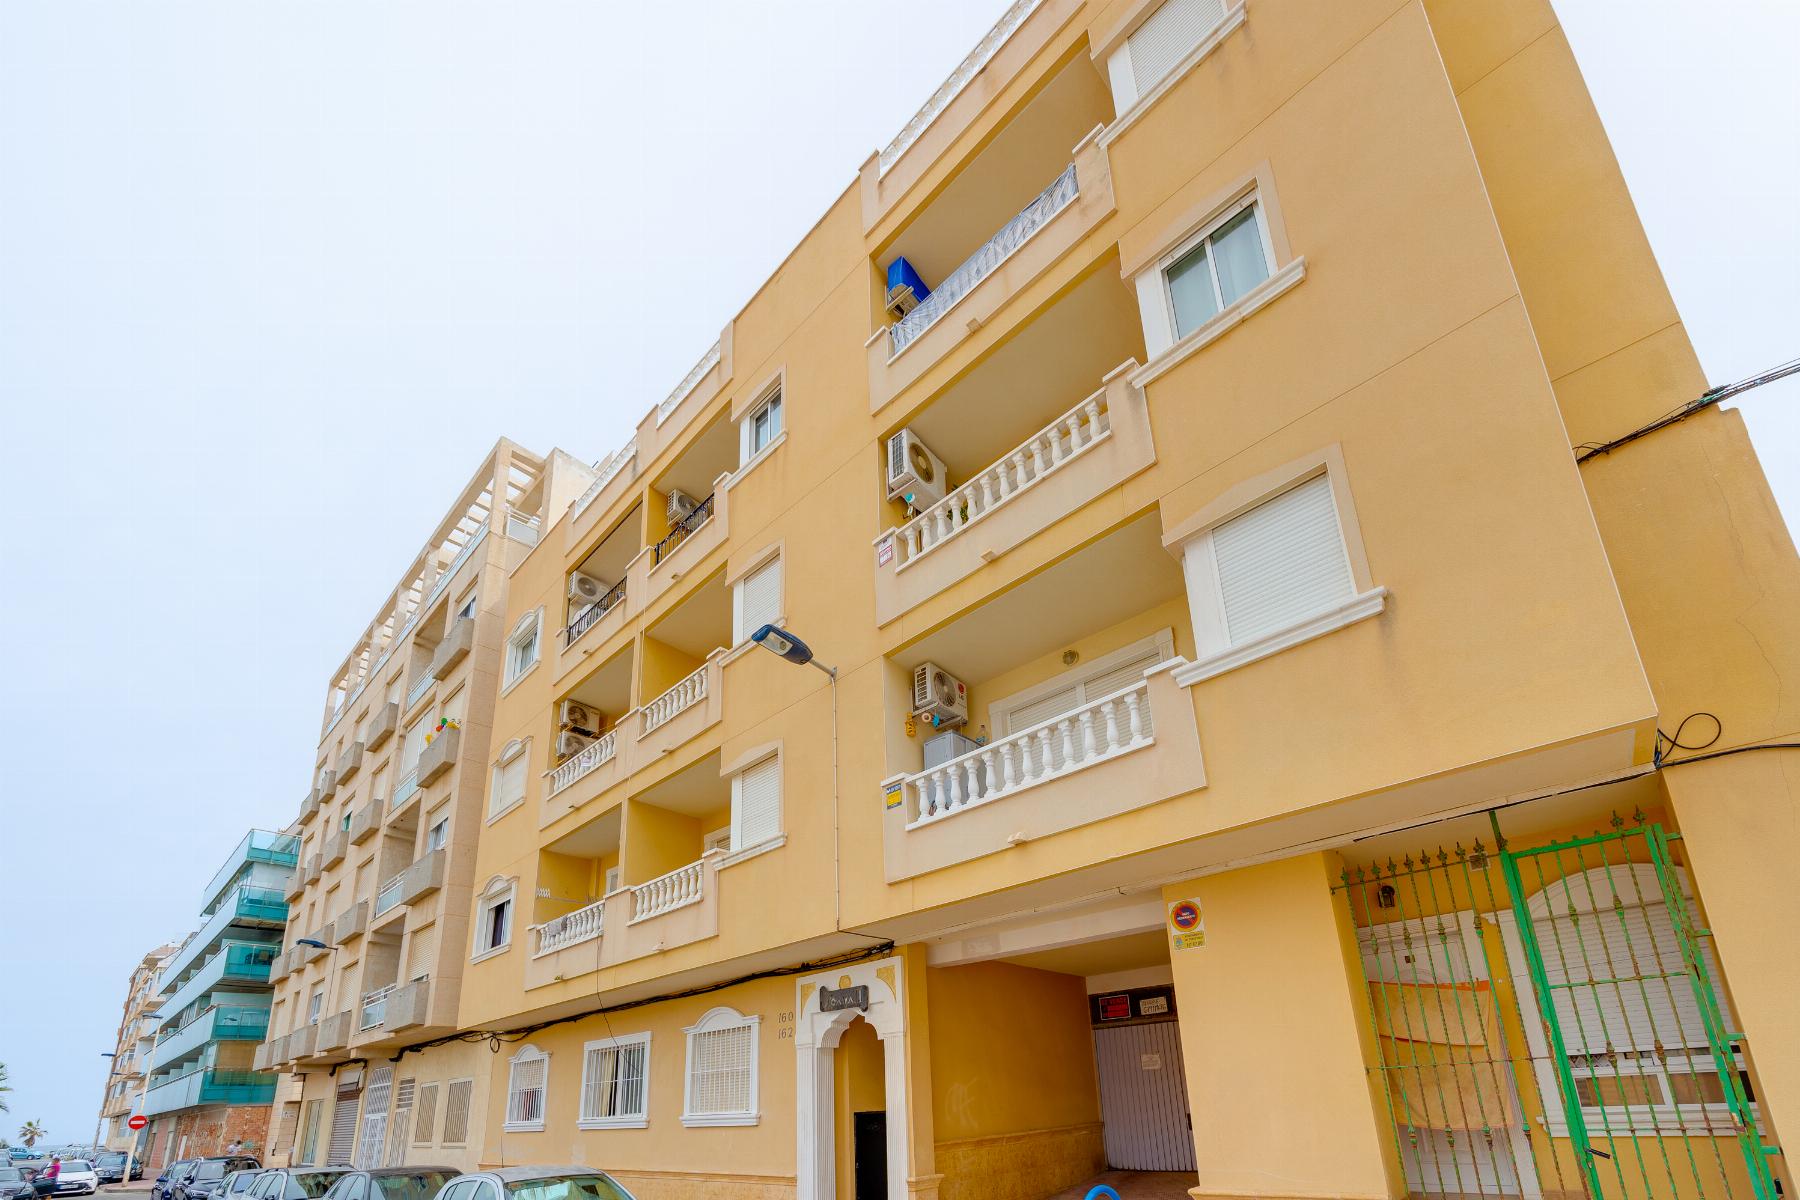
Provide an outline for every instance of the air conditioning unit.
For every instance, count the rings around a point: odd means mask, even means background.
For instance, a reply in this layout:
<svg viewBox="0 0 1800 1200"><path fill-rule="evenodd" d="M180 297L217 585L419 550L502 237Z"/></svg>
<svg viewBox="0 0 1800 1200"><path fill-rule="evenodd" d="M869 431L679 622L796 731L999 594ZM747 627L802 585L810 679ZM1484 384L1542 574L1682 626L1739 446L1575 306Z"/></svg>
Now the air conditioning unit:
<svg viewBox="0 0 1800 1200"><path fill-rule="evenodd" d="M611 585L604 581L588 575L577 572L571 574L568 579L568 594L570 598L586 603L597 602L611 590Z"/></svg>
<svg viewBox="0 0 1800 1200"><path fill-rule="evenodd" d="M698 507L698 501L679 489L671 489L666 496L666 520L672 526L689 515Z"/></svg>
<svg viewBox="0 0 1800 1200"><path fill-rule="evenodd" d="M925 446L910 429L903 429L888 439L887 469L886 476L889 499L903 498L914 509L923 510L943 499L949 489L942 461Z"/></svg>
<svg viewBox="0 0 1800 1200"><path fill-rule="evenodd" d="M927 662L915 667L913 679L913 715L927 718L934 728L948 728L966 724L968 717L968 700L966 687L962 682L932 663Z"/></svg>
<svg viewBox="0 0 1800 1200"><path fill-rule="evenodd" d="M594 741L593 737L571 732L564 732L557 735L555 745L556 758L560 761L574 756Z"/></svg>
<svg viewBox="0 0 1800 1200"><path fill-rule="evenodd" d="M591 737L601 730L601 714L591 706L575 700L563 700L560 705L559 716L561 728Z"/></svg>

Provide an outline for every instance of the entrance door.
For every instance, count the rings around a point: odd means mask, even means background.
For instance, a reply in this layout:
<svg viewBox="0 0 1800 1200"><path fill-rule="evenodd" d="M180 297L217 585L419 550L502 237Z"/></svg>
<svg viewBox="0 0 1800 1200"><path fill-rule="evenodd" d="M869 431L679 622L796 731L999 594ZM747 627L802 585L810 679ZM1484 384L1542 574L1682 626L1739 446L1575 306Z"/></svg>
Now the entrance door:
<svg viewBox="0 0 1800 1200"><path fill-rule="evenodd" d="M1160 1022L1102 1028L1094 1030L1107 1163L1114 1170L1195 1171L1196 1165L1177 1021Z"/></svg>
<svg viewBox="0 0 1800 1200"><path fill-rule="evenodd" d="M884 1110L853 1113L854 1177L854 1200L886 1200L887 1192L886 1114Z"/></svg>

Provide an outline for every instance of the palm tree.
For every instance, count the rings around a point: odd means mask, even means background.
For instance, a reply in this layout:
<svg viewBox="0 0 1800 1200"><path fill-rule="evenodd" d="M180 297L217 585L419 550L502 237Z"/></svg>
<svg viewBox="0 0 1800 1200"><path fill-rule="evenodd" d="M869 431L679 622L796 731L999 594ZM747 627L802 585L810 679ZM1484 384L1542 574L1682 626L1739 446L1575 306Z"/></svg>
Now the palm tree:
<svg viewBox="0 0 1800 1200"><path fill-rule="evenodd" d="M19 1135L27 1148L33 1147L38 1140L46 1136L45 1131L40 1121L32 1120L24 1123L20 1128Z"/></svg>
<svg viewBox="0 0 1800 1200"><path fill-rule="evenodd" d="M9 1083L7 1066L0 1062L0 1112L9 1112L9 1108L4 1095L12 1090Z"/></svg>

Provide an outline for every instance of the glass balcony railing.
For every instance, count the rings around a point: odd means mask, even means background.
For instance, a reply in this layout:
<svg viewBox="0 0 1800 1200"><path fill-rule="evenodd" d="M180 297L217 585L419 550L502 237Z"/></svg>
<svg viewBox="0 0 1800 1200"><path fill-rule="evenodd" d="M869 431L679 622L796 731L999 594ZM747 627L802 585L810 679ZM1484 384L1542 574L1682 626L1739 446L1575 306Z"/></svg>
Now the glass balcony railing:
<svg viewBox="0 0 1800 1200"><path fill-rule="evenodd" d="M222 892L247 865L259 862L291 867L298 861L299 843L297 838L264 830L250 830L227 857L224 863L206 887L203 897L203 907L210 907Z"/></svg>
<svg viewBox="0 0 1800 1200"><path fill-rule="evenodd" d="M155 1070L190 1058L215 1042L228 1041L263 1041L266 1035L269 1018L269 1008L250 1005L227 1005L202 1008L184 1023L169 1031L157 1044L151 1058L151 1069Z"/></svg>
<svg viewBox="0 0 1800 1200"><path fill-rule="evenodd" d="M235 891L225 893L207 916L203 925L165 965L159 977L158 991L165 994L170 988L184 986L186 976L193 972L220 944L234 925L277 925L285 923L290 912L283 893L276 889L239 883Z"/></svg>
<svg viewBox="0 0 1800 1200"><path fill-rule="evenodd" d="M201 1069L153 1083L145 1096L142 1113L151 1116L205 1104L227 1104L240 1105L269 1104L273 1100L278 1076L259 1072L212 1069Z"/></svg>
<svg viewBox="0 0 1800 1200"><path fill-rule="evenodd" d="M389 806L389 812L398 813L419 793L418 771L416 767L407 772L396 784Z"/></svg>
<svg viewBox="0 0 1800 1200"><path fill-rule="evenodd" d="M163 1012L177 1014L197 1004L200 999L222 983L269 983L272 964L280 949L276 944L226 942L171 994L166 999Z"/></svg>

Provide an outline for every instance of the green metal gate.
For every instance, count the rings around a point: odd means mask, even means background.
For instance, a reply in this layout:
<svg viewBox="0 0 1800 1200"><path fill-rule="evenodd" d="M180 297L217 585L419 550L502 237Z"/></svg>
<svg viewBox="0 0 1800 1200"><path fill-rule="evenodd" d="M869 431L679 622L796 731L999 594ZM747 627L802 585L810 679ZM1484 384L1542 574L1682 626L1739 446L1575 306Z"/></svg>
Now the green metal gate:
<svg viewBox="0 0 1800 1200"><path fill-rule="evenodd" d="M1675 835L1638 816L1591 835L1522 848L1509 844L1493 816L1494 850L1475 842L1347 869L1340 886L1357 925L1379 1078L1410 1190L1418 1195L1588 1197L1594 1200L1776 1200L1777 1193L1750 1086L1746 1047L1720 999L1708 932L1698 926Z"/></svg>

